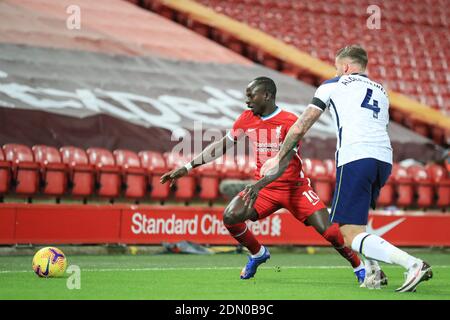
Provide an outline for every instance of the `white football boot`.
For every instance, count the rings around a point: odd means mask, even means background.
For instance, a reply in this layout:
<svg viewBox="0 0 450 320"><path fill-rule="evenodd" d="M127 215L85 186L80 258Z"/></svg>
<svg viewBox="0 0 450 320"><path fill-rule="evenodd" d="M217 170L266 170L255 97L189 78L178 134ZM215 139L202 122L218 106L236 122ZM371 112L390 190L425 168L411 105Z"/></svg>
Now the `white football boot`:
<svg viewBox="0 0 450 320"><path fill-rule="evenodd" d="M402 286L396 289L396 292L415 292L416 288L420 282L428 280L432 278L433 274L431 267L429 264L421 260L416 263L405 273L406 279Z"/></svg>
<svg viewBox="0 0 450 320"><path fill-rule="evenodd" d="M380 269L376 270L371 270L366 272L366 276L363 283L359 286L362 288L375 289L381 289L382 286L386 286L388 283L388 279L384 272Z"/></svg>

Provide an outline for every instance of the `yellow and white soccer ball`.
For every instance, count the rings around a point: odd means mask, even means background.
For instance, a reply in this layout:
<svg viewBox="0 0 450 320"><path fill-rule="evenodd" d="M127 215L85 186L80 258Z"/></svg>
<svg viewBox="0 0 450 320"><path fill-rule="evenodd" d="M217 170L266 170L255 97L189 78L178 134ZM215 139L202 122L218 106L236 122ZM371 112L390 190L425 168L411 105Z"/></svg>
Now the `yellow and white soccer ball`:
<svg viewBox="0 0 450 320"><path fill-rule="evenodd" d="M40 277L62 277L66 271L67 265L67 259L63 252L59 249L54 247L45 247L36 252L33 259L32 263L32 267L35 273Z"/></svg>

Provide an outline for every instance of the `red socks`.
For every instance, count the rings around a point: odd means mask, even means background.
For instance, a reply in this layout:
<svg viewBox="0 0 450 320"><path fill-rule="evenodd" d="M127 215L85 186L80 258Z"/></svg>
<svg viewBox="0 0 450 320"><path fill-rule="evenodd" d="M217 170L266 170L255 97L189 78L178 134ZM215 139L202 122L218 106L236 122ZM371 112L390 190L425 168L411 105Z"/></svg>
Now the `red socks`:
<svg viewBox="0 0 450 320"><path fill-rule="evenodd" d="M322 235L327 241L331 243L338 252L346 259L350 262L353 268L357 268L361 263L361 261L356 253L355 254L351 248L345 247L343 237L341 233L337 224L334 224L328 228ZM261 247L261 245L256 239L245 223L244 222L232 225L224 225L230 233L237 241L248 249L253 256L258 253Z"/></svg>
<svg viewBox="0 0 450 320"><path fill-rule="evenodd" d="M335 223L326 230L322 235L325 239L331 243L334 247L344 258L350 262L353 268L357 268L361 263L361 261L356 253L352 249L345 246L343 237L341 232L340 232L338 224Z"/></svg>
<svg viewBox="0 0 450 320"><path fill-rule="evenodd" d="M225 225L225 226L233 237L241 244L247 248L251 253L253 255L257 254L260 250L261 246L247 226L245 222L232 225Z"/></svg>

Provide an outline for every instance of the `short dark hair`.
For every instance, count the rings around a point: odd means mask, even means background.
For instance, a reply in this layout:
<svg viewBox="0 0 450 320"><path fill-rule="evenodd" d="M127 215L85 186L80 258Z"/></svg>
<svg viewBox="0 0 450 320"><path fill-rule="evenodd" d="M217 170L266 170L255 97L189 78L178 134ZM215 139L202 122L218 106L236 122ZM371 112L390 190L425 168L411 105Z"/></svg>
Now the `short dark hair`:
<svg viewBox="0 0 450 320"><path fill-rule="evenodd" d="M337 51L336 56L338 58L343 58L347 57L349 58L354 62L359 64L364 69L365 69L368 63L368 58L367 53L363 47L359 45L349 45Z"/></svg>
<svg viewBox="0 0 450 320"><path fill-rule="evenodd" d="M258 77L253 80L252 82L253 82L257 85L262 87L264 91L270 93L273 98L274 99L275 99L277 91L277 88L275 82L270 78L262 76L263 77Z"/></svg>

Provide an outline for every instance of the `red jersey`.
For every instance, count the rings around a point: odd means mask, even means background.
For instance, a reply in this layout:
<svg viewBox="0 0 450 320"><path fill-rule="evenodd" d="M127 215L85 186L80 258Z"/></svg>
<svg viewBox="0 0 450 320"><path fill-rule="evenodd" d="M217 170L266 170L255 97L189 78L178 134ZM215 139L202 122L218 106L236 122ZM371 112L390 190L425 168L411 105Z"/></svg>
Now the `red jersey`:
<svg viewBox="0 0 450 320"><path fill-rule="evenodd" d="M255 116L251 110L244 111L235 122L232 129L228 134L229 138L236 141L244 135L248 136L253 148L257 166L255 173L255 180L261 179L260 170L263 164L269 159L273 157L278 153L289 130L298 118L295 114L285 111L278 107L272 114L263 117ZM297 145L295 154L284 173L275 181L268 185L271 187L275 187L279 185L284 185L288 183L298 184L297 183L307 184L308 181L302 170L302 164Z"/></svg>

